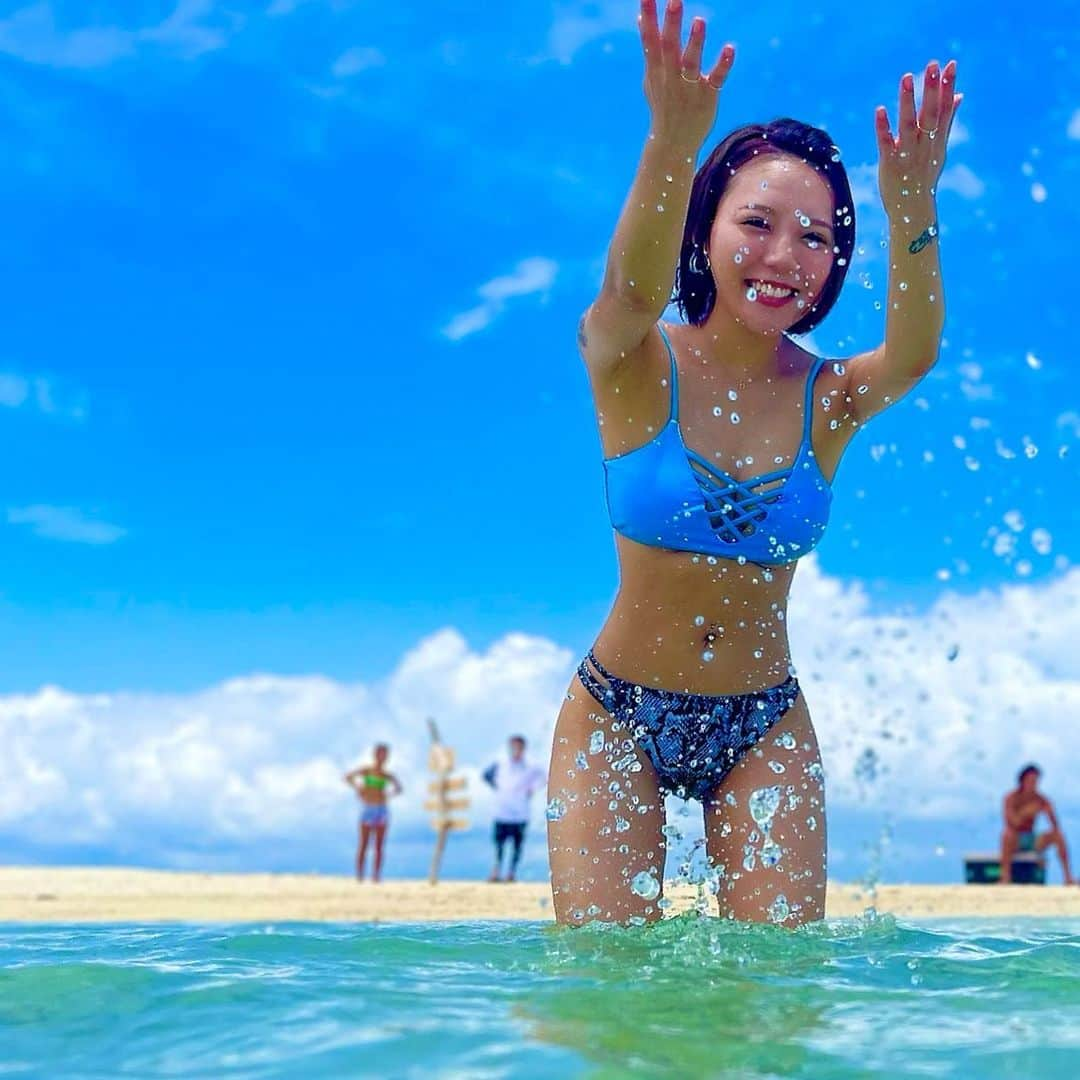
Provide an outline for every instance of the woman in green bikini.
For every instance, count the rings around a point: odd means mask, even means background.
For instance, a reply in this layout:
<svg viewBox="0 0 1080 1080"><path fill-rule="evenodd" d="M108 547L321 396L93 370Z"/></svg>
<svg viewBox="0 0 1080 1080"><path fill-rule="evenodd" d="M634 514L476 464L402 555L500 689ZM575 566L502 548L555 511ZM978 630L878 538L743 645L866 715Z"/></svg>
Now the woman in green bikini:
<svg viewBox="0 0 1080 1080"><path fill-rule="evenodd" d="M385 840L389 819L387 803L390 796L401 794L402 788L397 778L384 769L389 755L389 747L385 744L377 744L374 749L374 765L357 768L345 774L344 779L356 792L362 804L359 826L359 837L356 861L356 875L358 880L364 880L366 855L370 839L374 839L374 862L372 880L378 882L381 878Z"/></svg>

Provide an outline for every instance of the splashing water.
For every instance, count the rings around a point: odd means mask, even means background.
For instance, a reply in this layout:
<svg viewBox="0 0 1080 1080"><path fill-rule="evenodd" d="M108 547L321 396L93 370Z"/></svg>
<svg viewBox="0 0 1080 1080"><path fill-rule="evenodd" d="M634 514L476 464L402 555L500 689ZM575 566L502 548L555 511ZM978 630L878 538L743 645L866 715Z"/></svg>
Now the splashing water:
<svg viewBox="0 0 1080 1080"><path fill-rule="evenodd" d="M660 893L661 885L656 877L648 871L641 871L632 878L630 889L636 895L647 900L654 900Z"/></svg>
<svg viewBox="0 0 1080 1080"><path fill-rule="evenodd" d="M778 808L781 796L781 789L780 785L758 788L752 792L749 799L749 808L751 817L763 831L767 831Z"/></svg>
<svg viewBox="0 0 1080 1080"><path fill-rule="evenodd" d="M552 821L559 821L565 816L567 809L565 802L557 797L551 799L547 806L546 811L547 820Z"/></svg>

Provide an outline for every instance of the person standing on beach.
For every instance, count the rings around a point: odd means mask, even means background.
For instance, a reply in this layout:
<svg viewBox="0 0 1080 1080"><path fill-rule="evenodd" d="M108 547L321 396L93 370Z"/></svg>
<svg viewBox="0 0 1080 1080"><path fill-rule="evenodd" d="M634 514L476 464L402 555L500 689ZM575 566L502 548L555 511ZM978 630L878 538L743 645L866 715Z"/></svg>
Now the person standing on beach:
<svg viewBox="0 0 1080 1080"><path fill-rule="evenodd" d="M806 699L795 676L786 624L788 596L798 560L815 548L827 528L835 470L855 431L915 388L937 362L945 314L936 192L956 107L956 63L928 63L918 107L913 73L900 77L896 132L883 105L874 112L878 188L889 229L884 337L873 349L849 358L814 354L795 337L817 328L836 302L855 253L855 202L838 147L823 129L787 117L743 126L724 137L694 172L736 55L728 43L712 68L702 67L706 21L695 17L682 45L683 0L668 0L660 25L656 0L641 0L639 23L650 130L610 244L602 284L579 322L578 340L597 414L620 579L612 609L569 688L554 731L547 813L554 909L560 924L653 922L664 916L665 794L698 799L705 809L706 846L722 916L794 926L825 917L826 833L823 769ZM806 55L799 62L815 69L838 61ZM685 321L663 319L673 299ZM780 83L802 77L794 66Z"/></svg>
<svg viewBox="0 0 1080 1080"><path fill-rule="evenodd" d="M1037 765L1028 764L1018 774L1016 788L1005 796L1003 804L1004 829L1001 840L1001 865L1000 884L1011 883L1012 860L1017 851L1042 853L1048 846L1055 845L1062 867L1065 885L1075 884L1071 871L1066 843L1051 802L1037 790L1041 772ZM1039 814L1045 814L1051 826L1051 830L1035 835L1035 823Z"/></svg>
<svg viewBox="0 0 1080 1080"><path fill-rule="evenodd" d="M518 734L508 739L508 756L506 760L491 764L482 775L483 780L494 789L496 798L493 835L495 850L495 863L489 878L490 882L514 882L521 855L529 814L531 796L545 784L546 776L543 770L528 763L525 758L526 740ZM512 845L509 869L505 878L501 878L504 845L508 840Z"/></svg>
<svg viewBox="0 0 1080 1080"><path fill-rule="evenodd" d="M362 804L356 860L356 876L359 881L364 880L366 856L370 841L374 842L374 852L372 881L377 882L381 880L385 840L389 822L388 797L399 795L403 789L396 777L384 769L391 749L385 744L379 743L374 749L374 765L360 767L345 774L344 781L355 790Z"/></svg>

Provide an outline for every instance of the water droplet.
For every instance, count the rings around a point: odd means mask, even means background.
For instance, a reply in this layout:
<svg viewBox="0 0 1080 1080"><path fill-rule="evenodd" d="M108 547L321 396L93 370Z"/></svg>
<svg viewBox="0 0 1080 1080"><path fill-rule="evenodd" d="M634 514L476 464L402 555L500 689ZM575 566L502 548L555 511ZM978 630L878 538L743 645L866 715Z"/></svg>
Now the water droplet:
<svg viewBox="0 0 1080 1080"><path fill-rule="evenodd" d="M789 903L783 894L778 894L768 908L767 912L771 921L775 923L783 923L791 914Z"/></svg>
<svg viewBox="0 0 1080 1080"><path fill-rule="evenodd" d="M616 832L622 833L628 831L630 827L630 824L628 820L620 816L616 816L615 823Z"/></svg>
<svg viewBox="0 0 1080 1080"><path fill-rule="evenodd" d="M862 384L857 387L857 393L861 395L867 393L869 388L867 384Z"/></svg>
<svg viewBox="0 0 1080 1080"><path fill-rule="evenodd" d="M1030 539L1032 546L1040 555L1048 555L1052 549L1052 537L1049 531L1043 528L1037 528L1031 531Z"/></svg>
<svg viewBox="0 0 1080 1080"><path fill-rule="evenodd" d="M768 766L775 774L783 774L786 770L785 766L780 762L773 760L768 761Z"/></svg>
<svg viewBox="0 0 1080 1080"><path fill-rule="evenodd" d="M740 264L743 260L743 256L741 252L736 252L733 258L736 264Z"/></svg>
<svg viewBox="0 0 1080 1080"><path fill-rule="evenodd" d="M647 900L654 900L660 893L660 883L649 871L641 871L633 877L631 884L631 891L638 896Z"/></svg>
<svg viewBox="0 0 1080 1080"><path fill-rule="evenodd" d="M1042 363L1033 353L1028 352L1025 358L1028 366L1034 370L1038 370L1042 367Z"/></svg>
<svg viewBox="0 0 1080 1080"><path fill-rule="evenodd" d="M777 865L782 856L782 848L771 839L771 837L766 837L760 852L760 857L762 865L767 868L771 868Z"/></svg>
<svg viewBox="0 0 1080 1080"><path fill-rule="evenodd" d="M746 298L752 302L756 301L758 294L756 290L753 286L749 286L746 292Z"/></svg>
<svg viewBox="0 0 1080 1080"><path fill-rule="evenodd" d="M739 424L741 420L740 415L736 412L732 412L730 415L730 422L733 424Z"/></svg>
<svg viewBox="0 0 1080 1080"><path fill-rule="evenodd" d="M712 410L714 417L720 417L724 414L721 406L714 406L713 410Z"/></svg>
<svg viewBox="0 0 1080 1080"><path fill-rule="evenodd" d="M764 831L768 830L772 819L779 805L782 788L778 785L756 789L750 794L748 805L751 817Z"/></svg>
<svg viewBox="0 0 1080 1080"><path fill-rule="evenodd" d="M902 280L899 284L900 291L907 291L908 287L907 283Z"/></svg>
<svg viewBox="0 0 1080 1080"><path fill-rule="evenodd" d="M549 802L546 811L548 821L559 821L565 816L567 808L564 801L556 797Z"/></svg>
<svg viewBox="0 0 1080 1080"><path fill-rule="evenodd" d="M705 624L705 619L703 615L696 615L694 618L694 624L697 626L701 626Z"/></svg>
<svg viewBox="0 0 1080 1080"><path fill-rule="evenodd" d="M709 650L702 651L701 657L702 661L707 663L712 661L714 659L714 655L713 651Z"/></svg>
<svg viewBox="0 0 1080 1080"><path fill-rule="evenodd" d="M584 770L588 770L589 767L587 759L584 751L578 750L575 756L575 764L578 769Z"/></svg>
<svg viewBox="0 0 1080 1080"><path fill-rule="evenodd" d="M599 753L604 749L605 739L604 730L598 729L593 731L590 737L589 748L589 754L595 754Z"/></svg>

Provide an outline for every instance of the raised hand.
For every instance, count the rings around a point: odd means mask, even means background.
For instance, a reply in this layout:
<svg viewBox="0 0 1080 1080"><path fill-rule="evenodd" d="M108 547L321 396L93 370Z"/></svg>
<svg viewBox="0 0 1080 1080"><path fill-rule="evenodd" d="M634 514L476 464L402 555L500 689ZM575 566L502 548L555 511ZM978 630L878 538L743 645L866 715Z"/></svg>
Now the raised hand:
<svg viewBox="0 0 1080 1080"><path fill-rule="evenodd" d="M688 44L682 48L682 0L667 0L662 29L658 26L656 0L642 0L639 18L639 27L645 59L644 92L652 113L652 133L663 138L691 143L698 148L713 127L720 91L734 62L735 50L730 43L725 45L716 64L706 76L702 74L701 65L705 34L705 20L699 17L692 19Z"/></svg>
<svg viewBox="0 0 1080 1080"><path fill-rule="evenodd" d="M905 74L900 81L898 135L893 136L886 108L877 106L875 124L879 153L879 188L886 213L891 217L904 214L907 207L932 201L938 179L944 165L947 141L955 114L964 95L955 93L956 61L950 60L942 71L936 61L931 61L926 68L921 106L916 116L913 74Z"/></svg>

